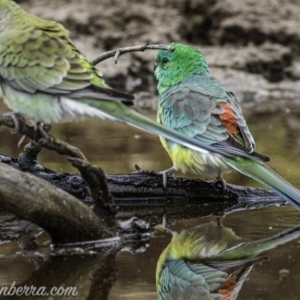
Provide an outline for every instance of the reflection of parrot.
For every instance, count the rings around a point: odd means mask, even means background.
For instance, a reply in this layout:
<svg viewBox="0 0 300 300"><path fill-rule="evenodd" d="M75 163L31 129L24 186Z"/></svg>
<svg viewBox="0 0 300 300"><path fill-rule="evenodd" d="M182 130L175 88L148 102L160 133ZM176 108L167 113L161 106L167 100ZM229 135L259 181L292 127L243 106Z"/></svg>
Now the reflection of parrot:
<svg viewBox="0 0 300 300"><path fill-rule="evenodd" d="M166 182L166 175L178 169L184 172L190 171L199 174L214 176L222 180L221 175L233 168L248 176L253 178L267 186L300 210L300 192L263 163L269 160L269 158L254 152L255 143L246 123L236 98L230 90L211 77L204 57L199 51L189 46L172 42L173 52L160 50L157 55L155 71L155 75L158 81L159 102L158 111L158 122L168 127L211 146L216 150L221 148L226 154L221 156L213 151L209 153L191 150L162 137L161 142L173 161L173 167L165 172L164 182ZM227 156L232 153L234 157Z"/></svg>
<svg viewBox="0 0 300 300"><path fill-rule="evenodd" d="M268 238L250 242L242 242L240 238L229 228L223 228L212 222L206 224L200 225L187 230L184 230L179 233L174 232L171 242L162 252L157 263L156 272L156 279L158 299L170 300L181 299L196 299L207 300L220 299L224 300L228 299L233 300L237 297L244 280L252 269L253 264L263 260L267 257L255 257L263 252L292 240L300 236L300 225L294 227Z"/></svg>
<svg viewBox="0 0 300 300"><path fill-rule="evenodd" d="M132 103L133 96L108 88L96 70L76 48L69 38L69 33L61 24L34 16L27 13L18 5L10 0L0 0L0 84L1 92L7 105L15 112L21 114L26 120L35 124L42 123L50 123L71 121L87 116L105 118L125 122L144 130L167 138L176 142L195 149L213 150L210 146L185 136L167 128L139 114L125 105Z"/></svg>

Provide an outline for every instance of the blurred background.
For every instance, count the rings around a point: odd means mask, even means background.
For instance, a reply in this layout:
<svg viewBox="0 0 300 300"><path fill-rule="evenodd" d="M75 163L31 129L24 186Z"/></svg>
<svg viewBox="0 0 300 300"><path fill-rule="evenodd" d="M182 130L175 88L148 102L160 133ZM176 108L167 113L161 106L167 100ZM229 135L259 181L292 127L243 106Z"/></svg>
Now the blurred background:
<svg viewBox="0 0 300 300"><path fill-rule="evenodd" d="M300 2L291 0L266 0L258 2L254 0L237 1L233 0L218 1L192 0L171 0L141 1L127 0L122 1L90 0L18 0L19 4L30 13L60 22L68 29L75 45L91 60L104 52L116 48L143 44L149 41L156 44L167 44L174 41L191 44L203 52L208 62L212 76L231 88L241 103L245 117L257 143L257 151L272 157L271 166L280 171L284 168L287 178L293 180L289 174L298 171L292 167L299 161L300 95L300 33L299 29L300 9ZM157 138L124 125L96 120L89 120L73 124L54 125L51 133L81 148L92 162L101 163L106 172L131 172L135 163L141 163L142 168L158 169L170 167L170 160L162 148ZM105 60L97 66L111 86L136 94L135 108L155 119L157 103L156 83L153 74L153 66L156 54L154 50L121 55L118 64L114 64L113 58ZM1 145L5 150L6 154L17 155L18 151L15 146L20 135L12 136L7 129L0 128L0 132L7 136L6 143ZM46 155L46 163L61 165L63 158L51 153ZM6 107L1 103L0 112L8 111ZM117 157L111 161L114 152Z"/></svg>
<svg viewBox="0 0 300 300"><path fill-rule="evenodd" d="M75 45L91 60L104 52L115 48L140 45L149 41L155 44L167 44L173 41L190 44L201 50L207 59L212 76L231 88L241 103L246 120L257 144L257 151L270 156L272 160L268 165L300 190L299 163L300 159L300 0L222 0L83 0L19 0L19 4L30 13L60 22L69 30ZM171 161L156 137L125 125L92 119L83 122L53 125L50 133L81 149L90 162L102 167L106 173L126 173L134 171L134 163L145 169L163 170L171 167ZM240 299L299 299L299 269L297 264L299 255L299 241L295 241L270 252L271 261L256 266L244 286ZM144 52L121 55L116 66L112 58L102 62L97 66L110 86L136 94L135 108L155 120L157 101L156 83L153 74L153 67L156 51L148 50ZM124 252L117 257L118 277L110 295L110 299L155 299L155 265L160 253L170 241L170 235L156 231L146 252L136 255ZM299 212L288 206L284 208L272 207L258 211L244 212L227 216L222 222L236 231L245 239L256 239L271 235L299 223ZM10 284L13 279L22 282L35 269L28 258L8 258L1 265L0 278L4 284ZM60 172L76 172L63 156L44 149L39 156L40 162L45 166ZM17 149L20 134L12 134L9 129L0 127L0 153L17 157L25 144ZM224 178L230 183L253 186L261 185L235 171ZM4 255L17 251L16 242L1 247ZM203 219L178 223L185 228L207 221ZM85 299L89 285L87 281L78 299ZM9 110L0 100L0 114ZM287 277L281 277L281 270L288 270Z"/></svg>
<svg viewBox="0 0 300 300"><path fill-rule="evenodd" d="M278 100L283 97L293 99L299 95L300 63L300 34L299 29L300 9L299 0L266 0L258 2L254 0L245 0L241 1L231 0L218 1L194 0L142 0L138 1L130 0L87 0L83 1L75 0L19 0L18 2L28 11L34 14L60 22L70 30L72 39L77 47L91 60L101 53L115 48L142 44L147 42L166 44L174 41L192 44L202 51L207 59L212 75L231 87L239 97L240 101L262 101L266 98L272 97ZM127 54L121 57L117 66L114 67L112 58L101 63L99 67L112 85L125 85L126 89L135 92L149 92L152 96L155 91L155 84L152 73L156 51L147 51L143 53Z"/></svg>

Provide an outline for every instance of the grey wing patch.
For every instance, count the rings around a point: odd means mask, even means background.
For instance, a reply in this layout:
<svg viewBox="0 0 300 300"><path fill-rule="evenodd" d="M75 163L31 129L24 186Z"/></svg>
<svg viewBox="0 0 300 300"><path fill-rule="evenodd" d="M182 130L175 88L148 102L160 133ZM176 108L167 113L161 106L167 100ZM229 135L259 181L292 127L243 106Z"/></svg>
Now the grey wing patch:
<svg viewBox="0 0 300 300"><path fill-rule="evenodd" d="M189 299L196 300L200 299L205 300L220 300L223 296L217 292L222 283L224 282L227 276L227 273L214 269L205 265L206 264L187 262L182 259L169 261L165 266L159 279L159 289L158 291L159 299Z"/></svg>
<svg viewBox="0 0 300 300"><path fill-rule="evenodd" d="M171 88L165 91L160 98L160 105L162 109L162 115L161 119L164 125L180 132L190 137L198 139L207 143L215 143L226 140L228 138L228 134L226 130L222 125L221 121L217 120L217 116L212 115L212 111L216 108L217 104L212 97L201 93L192 85L186 86L183 84Z"/></svg>
<svg viewBox="0 0 300 300"><path fill-rule="evenodd" d="M206 121L211 115L212 110L216 107L215 106L214 100L212 97L208 97L192 90L191 90L184 101L184 112L186 117L191 120Z"/></svg>
<svg viewBox="0 0 300 300"><path fill-rule="evenodd" d="M165 126L180 132L190 137L211 145L222 150L230 155L235 155L266 162L270 160L269 157L254 152L254 141L244 119L239 105L235 97L227 88L222 86L215 80L206 76L195 75L195 76L186 80L180 84L165 90L160 96L160 101L161 113L160 117L161 121ZM219 115L224 113L224 109L218 103L226 101L233 101L229 102L233 107L239 127L245 141L246 146L239 142L235 137L231 135L223 125Z"/></svg>

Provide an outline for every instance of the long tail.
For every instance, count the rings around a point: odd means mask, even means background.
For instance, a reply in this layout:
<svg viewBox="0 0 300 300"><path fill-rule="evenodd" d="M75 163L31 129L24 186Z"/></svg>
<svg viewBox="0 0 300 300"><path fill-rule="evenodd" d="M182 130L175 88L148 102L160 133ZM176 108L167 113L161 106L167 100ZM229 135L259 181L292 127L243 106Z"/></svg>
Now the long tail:
<svg viewBox="0 0 300 300"><path fill-rule="evenodd" d="M252 160L247 158L240 158L236 160L225 157L224 156L224 160L232 167L242 173L258 181L271 189L284 199L294 206L296 208L300 211L300 191L293 186L279 175L261 162Z"/></svg>
<svg viewBox="0 0 300 300"><path fill-rule="evenodd" d="M267 238L262 239L255 241L248 242L240 244L233 248L226 250L221 254L219 256L223 259L242 259L252 257L259 255L265 251L272 249L280 245L284 244L297 238L300 236L300 225L295 226L272 236Z"/></svg>
<svg viewBox="0 0 300 300"><path fill-rule="evenodd" d="M118 120L148 132L154 134L165 137L165 138L182 145L200 152L212 152L220 154L229 157L233 157L233 155L227 153L221 149L216 148L200 141L186 136L181 133L166 127L142 115L118 101L99 101L93 103L93 106L100 110L109 117L112 117Z"/></svg>

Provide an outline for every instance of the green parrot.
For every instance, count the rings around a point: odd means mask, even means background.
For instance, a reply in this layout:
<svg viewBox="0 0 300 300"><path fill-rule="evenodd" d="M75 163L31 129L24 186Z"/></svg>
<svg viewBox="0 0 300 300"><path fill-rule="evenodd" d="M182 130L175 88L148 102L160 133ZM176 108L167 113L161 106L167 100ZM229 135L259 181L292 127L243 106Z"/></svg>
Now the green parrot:
<svg viewBox="0 0 300 300"><path fill-rule="evenodd" d="M73 44L69 37L69 32L59 23L34 16L29 14L13 1L9 0L0 0L0 91L8 107L15 113L19 113L28 123L35 124L43 123L47 124L77 120L84 117L97 117L127 123L154 134L163 136L185 146L202 151L213 151L212 147L161 125L143 116L127 106L133 103L133 96L110 88L105 83L95 68L88 62L86 58ZM224 153L221 149L219 153Z"/></svg>
<svg viewBox="0 0 300 300"><path fill-rule="evenodd" d="M288 242L300 236L300 226L293 227L277 234L273 236L255 241L243 242L230 228L220 227L216 222L211 222L194 227L190 229L183 230L178 233L174 232L171 241L161 254L158 260L156 270L156 286L159 300L195 299L207 300L220 299L224 300L228 299L232 300L236 299L244 281L250 272L255 263L268 259L267 257L256 257L263 252L274 248L280 245Z"/></svg>
<svg viewBox="0 0 300 300"><path fill-rule="evenodd" d="M164 137L160 138L163 146L169 154L173 163L173 167L165 172L164 185L167 177L173 170L189 171L194 173L217 177L217 179L222 180L221 175L233 169L237 170L269 187L290 203L300 210L300 191L294 187L265 165L264 162L270 161L268 157L254 152L255 142L248 128L237 99L231 90L210 76L208 66L204 57L201 52L190 46L177 43L170 43L174 50L173 52L160 50L157 55L154 74L158 81L159 102L158 106L157 119L159 123L213 147L213 151L206 152L189 149ZM227 154L216 153L215 150L221 150Z"/></svg>

